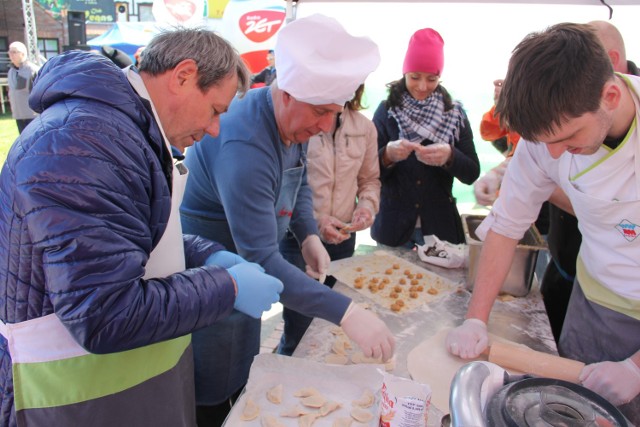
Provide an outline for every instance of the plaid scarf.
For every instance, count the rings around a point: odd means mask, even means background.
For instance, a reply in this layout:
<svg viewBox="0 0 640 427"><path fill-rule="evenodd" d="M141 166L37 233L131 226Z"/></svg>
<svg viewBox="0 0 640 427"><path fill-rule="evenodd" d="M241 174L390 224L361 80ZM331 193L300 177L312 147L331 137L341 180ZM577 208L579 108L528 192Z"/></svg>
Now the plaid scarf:
<svg viewBox="0 0 640 427"><path fill-rule="evenodd" d="M425 139L438 143L446 143L453 146L459 137L464 115L460 102L454 102L454 108L445 112L443 95L437 91L422 101L416 100L407 91L402 95L401 106L389 109L389 115L397 121L400 132L399 136L412 142L420 142Z"/></svg>

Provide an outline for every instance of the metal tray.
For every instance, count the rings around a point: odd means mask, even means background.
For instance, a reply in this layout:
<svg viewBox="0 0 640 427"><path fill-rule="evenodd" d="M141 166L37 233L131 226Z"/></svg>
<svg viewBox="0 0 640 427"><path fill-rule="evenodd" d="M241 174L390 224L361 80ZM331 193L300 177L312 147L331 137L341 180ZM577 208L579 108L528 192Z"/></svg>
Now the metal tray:
<svg viewBox="0 0 640 427"><path fill-rule="evenodd" d="M512 266L502 287L500 292L505 293L518 297L524 296L528 294L531 288L534 276L535 268L539 251L548 249L546 243L542 238L535 225L532 225L517 245ZM461 215L466 240L469 250L469 263L466 287L471 290L473 288L477 271L480 252L483 244L476 234L476 229L485 218L485 216L479 215Z"/></svg>

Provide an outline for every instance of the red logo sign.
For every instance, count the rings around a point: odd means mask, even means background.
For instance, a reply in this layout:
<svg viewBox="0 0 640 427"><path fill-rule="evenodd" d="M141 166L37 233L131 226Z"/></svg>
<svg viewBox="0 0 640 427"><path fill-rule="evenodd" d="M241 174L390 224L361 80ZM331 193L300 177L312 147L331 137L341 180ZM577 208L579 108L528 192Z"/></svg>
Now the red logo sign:
<svg viewBox="0 0 640 427"><path fill-rule="evenodd" d="M281 11L261 10L258 10L246 13L240 17L238 23L241 31L248 39L256 43L262 43L275 35L284 22L285 18L285 13Z"/></svg>

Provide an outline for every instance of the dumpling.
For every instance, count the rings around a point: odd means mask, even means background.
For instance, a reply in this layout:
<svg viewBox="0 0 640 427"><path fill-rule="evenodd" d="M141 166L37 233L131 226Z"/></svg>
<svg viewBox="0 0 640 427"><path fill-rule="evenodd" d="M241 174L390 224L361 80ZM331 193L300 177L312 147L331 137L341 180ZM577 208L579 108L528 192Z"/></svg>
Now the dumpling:
<svg viewBox="0 0 640 427"><path fill-rule="evenodd" d="M292 407L281 412L279 416L286 417L297 417L308 414L311 412L299 405L294 406L296 407Z"/></svg>
<svg viewBox="0 0 640 427"><path fill-rule="evenodd" d="M295 398L296 397L306 397L314 395L319 395L320 393L319 391L312 387L307 387L299 390L294 393Z"/></svg>
<svg viewBox="0 0 640 427"><path fill-rule="evenodd" d="M368 411L360 407L356 406L352 408L351 415L355 420L362 423L366 423L372 420L373 419L373 415Z"/></svg>
<svg viewBox="0 0 640 427"><path fill-rule="evenodd" d="M280 384L268 390L266 394L267 399L272 403L276 404L280 404L282 402L283 386L284 385Z"/></svg>
<svg viewBox="0 0 640 427"><path fill-rule="evenodd" d="M311 427L316 420L317 418L317 414L306 414L308 415L304 415L298 419L298 421L299 427Z"/></svg>
<svg viewBox="0 0 640 427"><path fill-rule="evenodd" d="M325 357L325 363L330 364L341 365L345 365L347 364L349 360L348 356L337 354L331 353L326 356Z"/></svg>
<svg viewBox="0 0 640 427"><path fill-rule="evenodd" d="M245 421L249 421L257 418L260 412L260 408L251 398L247 397L246 403L244 408L240 416L241 420Z"/></svg>
<svg viewBox="0 0 640 427"><path fill-rule="evenodd" d="M375 398L373 393L370 389L366 389L360 399L357 400L352 402L354 406L356 406L364 408L368 408L374 404Z"/></svg>
<svg viewBox="0 0 640 427"><path fill-rule="evenodd" d="M321 416L325 416L334 411L338 409L343 406L339 403L334 401L328 401L322 405L319 410L319 412Z"/></svg>
<svg viewBox="0 0 640 427"><path fill-rule="evenodd" d="M316 408L320 408L321 407L326 403L326 399L321 395L319 394L315 394L317 395L313 395L303 398L301 401L302 404L308 407Z"/></svg>
<svg viewBox="0 0 640 427"><path fill-rule="evenodd" d="M286 427L284 424L279 421L278 420L274 415L264 415L261 419L261 426L264 427Z"/></svg>
<svg viewBox="0 0 640 427"><path fill-rule="evenodd" d="M350 418L346 418L342 417L344 418L339 418L333 421L332 427L350 427L352 424L353 420Z"/></svg>
<svg viewBox="0 0 640 427"><path fill-rule="evenodd" d="M377 358L367 357L361 352L355 352L351 357L351 361L355 364L381 364L383 363L381 359L382 358Z"/></svg>

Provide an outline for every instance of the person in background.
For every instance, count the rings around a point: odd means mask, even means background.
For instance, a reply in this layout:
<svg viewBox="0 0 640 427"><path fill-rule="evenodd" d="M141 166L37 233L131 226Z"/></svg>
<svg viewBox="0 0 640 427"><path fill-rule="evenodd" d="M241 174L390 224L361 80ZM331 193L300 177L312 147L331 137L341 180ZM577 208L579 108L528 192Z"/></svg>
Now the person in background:
<svg viewBox="0 0 640 427"><path fill-rule="evenodd" d="M140 64L143 57L143 53L146 47L147 46L142 46L138 48L134 54L134 60L135 58L134 66L138 68L140 67Z"/></svg>
<svg viewBox="0 0 640 427"><path fill-rule="evenodd" d="M640 170L637 160L640 156L640 137L636 126L640 115L640 77L615 74L608 56L591 25L563 23L525 37L516 47L510 60L503 90L496 109L505 123L522 136L502 182L500 194L489 215L476 231L484 241L473 292L464 323L449 333L445 343L450 352L465 359L477 357L489 343L486 326L493 303L509 270L518 241L535 218L536 210L546 200L556 201L561 207L575 211L582 237L576 268L576 279L567 310L558 347L561 356L581 361L586 364L579 377L582 385L601 395L615 405L636 425L640 422L640 288L637 278L640 272L638 228L640 223Z"/></svg>
<svg viewBox="0 0 640 427"><path fill-rule="evenodd" d="M26 46L20 42L14 42L10 44L8 53L11 63L8 72L8 93L12 116L15 120L20 134L26 127L38 115L29 107L28 98L33 86L33 81L39 69L38 66L29 60Z"/></svg>
<svg viewBox="0 0 640 427"><path fill-rule="evenodd" d="M258 73L253 75L251 79L251 85L262 84L266 86L271 85L276 78L275 55L274 50L269 50L266 58L268 62L268 66Z"/></svg>
<svg viewBox="0 0 640 427"><path fill-rule="evenodd" d="M483 140L491 142L494 147L506 157L513 153L515 146L520 138L518 134L501 127L499 122L499 118L495 113L495 107L503 85L503 79L497 79L493 81L494 89L494 104L491 109L482 116L480 127L480 133Z"/></svg>
<svg viewBox="0 0 640 427"><path fill-rule="evenodd" d="M346 103L342 112L338 114L330 130L311 137L307 147L308 170L308 182L312 192L314 216L318 224L319 236L332 261L352 257L355 251L356 232L370 227L379 208L380 188L376 129L372 122L360 113L365 86L361 84L357 89L353 98ZM313 319L285 307L283 311L284 331L278 351L280 354L291 355ZM290 231L280 243L280 251L287 260L305 271L305 263L297 240ZM328 276L324 283L331 288L337 280L332 276Z"/></svg>
<svg viewBox="0 0 640 427"><path fill-rule="evenodd" d="M627 74L636 75L640 75L639 70L635 63L627 59L625 46L623 38L618 29L612 24L606 21L595 20L588 23L595 29L599 39L605 48L615 71Z"/></svg>
<svg viewBox="0 0 640 427"><path fill-rule="evenodd" d="M0 425L119 426L195 426L193 360L189 334L228 316L235 308L257 318L277 300L283 283L210 240L181 233L178 211L188 171L171 157L170 146L182 151L205 134L218 135L221 116L236 93L248 90L249 73L232 45L210 31L192 29L182 29L157 35L151 42L140 70L122 70L100 55L75 50L51 58L38 73L30 100L31 107L40 114L11 147L0 175L0 369Z"/></svg>
<svg viewBox="0 0 640 427"><path fill-rule="evenodd" d="M412 247L416 244L423 245L423 235L435 235L442 240L456 244L464 242L464 231L452 192L454 177L466 184L471 184L479 177L480 165L475 149L471 126L461 104L452 100L448 92L440 83L444 62L444 42L438 32L430 28L417 30L412 36L404 59L402 79L389 83L389 97L381 103L374 114L373 121L377 129L382 188L380 209L371 229L371 237L379 243L390 246L403 246Z"/></svg>
<svg viewBox="0 0 640 427"><path fill-rule="evenodd" d="M116 65L121 68L125 68L133 64L133 62L129 56L124 52L119 49L109 46L105 45L100 47L100 54L110 59Z"/></svg>
<svg viewBox="0 0 640 427"><path fill-rule="evenodd" d="M497 195L497 187L495 194L483 194L484 184L495 174L501 178L516 148L518 142L520 138L519 134L501 126L499 115L495 113L495 106L499 98L504 80L502 79L497 79L493 81L494 89L494 103L491 109L483 115L480 126L481 137L486 141L490 141L494 147L498 148L500 141L504 141L504 146L501 152L506 158L504 162L497 166L494 171L490 171L474 183L474 193L479 204L486 205L491 205ZM544 239L546 240L549 229L549 203L545 202L542 207L534 224L536 228ZM536 275L539 282L541 280L550 260L550 256L547 250L538 252L535 270Z"/></svg>
<svg viewBox="0 0 640 427"><path fill-rule="evenodd" d="M378 48L369 38L352 36L333 18L317 14L293 21L280 30L275 49L279 79L270 86L251 90L244 98L234 100L222 121L220 137L203 139L187 151L185 161L191 172L181 210L183 227L186 231L204 236L213 235L228 248L249 261L259 264L285 284L280 300L284 306L310 317L319 317L342 327L345 332L362 350L365 355L388 360L394 352L394 339L388 328L376 315L317 281L326 274L330 259L319 237L317 224L313 216L312 198L306 175L306 161L303 144L316 134L330 131L344 105L380 61ZM235 311L222 327L206 328L194 334L196 369L196 389L199 426L219 425L230 410L229 403L247 382L251 362L260 349L260 321ZM289 228L299 243L306 266L306 274L283 258L278 246Z"/></svg>

